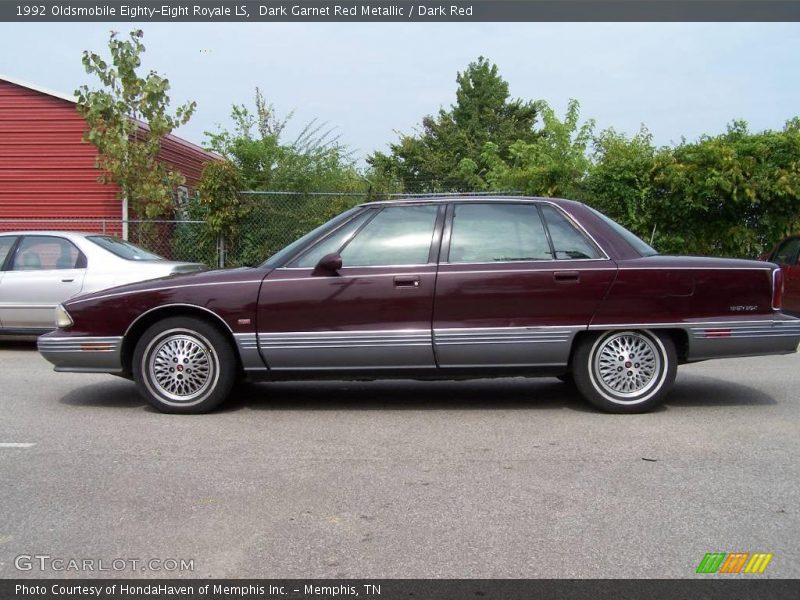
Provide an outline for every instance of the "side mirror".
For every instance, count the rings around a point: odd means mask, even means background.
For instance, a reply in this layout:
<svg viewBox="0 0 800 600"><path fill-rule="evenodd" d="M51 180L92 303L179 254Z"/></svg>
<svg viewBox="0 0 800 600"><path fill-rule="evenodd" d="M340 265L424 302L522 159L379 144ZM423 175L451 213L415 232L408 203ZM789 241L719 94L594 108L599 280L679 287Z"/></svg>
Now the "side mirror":
<svg viewBox="0 0 800 600"><path fill-rule="evenodd" d="M314 274L321 275L330 275L337 274L342 267L342 257L337 253L331 253L322 257L317 264L314 270Z"/></svg>

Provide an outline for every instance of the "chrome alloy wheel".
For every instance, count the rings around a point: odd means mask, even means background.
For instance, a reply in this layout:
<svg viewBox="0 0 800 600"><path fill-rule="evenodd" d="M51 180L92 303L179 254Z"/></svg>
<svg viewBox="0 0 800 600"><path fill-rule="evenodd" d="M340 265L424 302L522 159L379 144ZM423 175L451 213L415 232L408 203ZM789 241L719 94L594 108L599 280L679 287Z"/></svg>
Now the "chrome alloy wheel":
<svg viewBox="0 0 800 600"><path fill-rule="evenodd" d="M600 340L599 346L594 347L592 366L592 375L606 396L611 395L616 402L638 402L643 400L653 388L659 384L659 380L663 379L664 370L662 366L663 349L658 347L656 340L635 331L626 331L613 334Z"/></svg>
<svg viewBox="0 0 800 600"><path fill-rule="evenodd" d="M145 352L147 373L146 384L150 391L160 397L168 404L181 405L185 406L201 401L206 394L213 389L219 376L219 360L216 352L210 342L196 332L188 332L184 330L171 330L165 332L151 342Z"/></svg>

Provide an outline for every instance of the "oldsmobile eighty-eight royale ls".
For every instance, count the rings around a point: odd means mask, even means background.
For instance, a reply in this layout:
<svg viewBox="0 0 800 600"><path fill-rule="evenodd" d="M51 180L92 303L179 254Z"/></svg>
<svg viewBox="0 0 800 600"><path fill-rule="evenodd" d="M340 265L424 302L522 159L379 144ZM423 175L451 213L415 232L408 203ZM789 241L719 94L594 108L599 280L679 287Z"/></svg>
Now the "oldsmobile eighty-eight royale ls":
<svg viewBox="0 0 800 600"><path fill-rule="evenodd" d="M345 212L278 252L258 267L178 275L75 297L56 309L57 330L39 338L39 350L59 371L111 373L134 379L142 395L160 411L197 414L213 409L229 396L238 380L419 378L459 379L499 376L554 376L574 384L586 399L601 410L618 413L640 413L659 405L673 384L678 364L714 358L793 353L800 342L800 320L781 314L782 272L775 264L747 260L662 256L626 229L582 203L567 200L535 198L444 197L368 203Z"/></svg>

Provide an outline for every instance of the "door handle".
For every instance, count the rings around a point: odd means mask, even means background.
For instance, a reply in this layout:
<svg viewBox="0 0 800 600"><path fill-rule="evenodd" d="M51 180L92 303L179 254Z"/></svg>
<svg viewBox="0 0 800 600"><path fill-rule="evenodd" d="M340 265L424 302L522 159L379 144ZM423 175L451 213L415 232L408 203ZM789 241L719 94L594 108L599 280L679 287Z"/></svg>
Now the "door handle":
<svg viewBox="0 0 800 600"><path fill-rule="evenodd" d="M560 283L575 283L579 282L580 276L578 271L555 271L553 277L555 282Z"/></svg>
<svg viewBox="0 0 800 600"><path fill-rule="evenodd" d="M74 282L74 278L64 278L60 280L65 283Z"/></svg>
<svg viewBox="0 0 800 600"><path fill-rule="evenodd" d="M414 276L394 276L394 283L395 287L414 288L418 288L420 285L420 280L419 276L412 275Z"/></svg>

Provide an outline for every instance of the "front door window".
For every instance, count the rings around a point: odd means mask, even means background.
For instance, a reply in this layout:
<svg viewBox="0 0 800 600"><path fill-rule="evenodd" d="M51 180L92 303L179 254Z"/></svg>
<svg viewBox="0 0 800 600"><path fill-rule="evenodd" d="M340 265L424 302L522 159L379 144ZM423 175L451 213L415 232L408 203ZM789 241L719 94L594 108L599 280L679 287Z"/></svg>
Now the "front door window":
<svg viewBox="0 0 800 600"><path fill-rule="evenodd" d="M363 266L385 266L426 264L428 261L438 208L432 205L424 206L409 206L385 208L356 235L341 251L344 266L350 267Z"/></svg>

